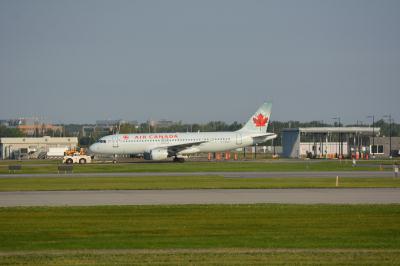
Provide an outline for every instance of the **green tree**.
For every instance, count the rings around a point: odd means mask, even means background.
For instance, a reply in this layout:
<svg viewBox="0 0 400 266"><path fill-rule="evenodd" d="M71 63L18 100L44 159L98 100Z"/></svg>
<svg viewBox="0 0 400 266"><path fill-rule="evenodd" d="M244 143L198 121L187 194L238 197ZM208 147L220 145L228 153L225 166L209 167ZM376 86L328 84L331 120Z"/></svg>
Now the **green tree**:
<svg viewBox="0 0 400 266"><path fill-rule="evenodd" d="M17 128L9 128L3 125L1 125L0 128L0 137L23 137L25 136L24 133Z"/></svg>
<svg viewBox="0 0 400 266"><path fill-rule="evenodd" d="M127 123L123 123L125 124L121 124L120 127L119 132L122 134L135 133L137 132L136 127L135 125Z"/></svg>
<svg viewBox="0 0 400 266"><path fill-rule="evenodd" d="M82 147L87 147L94 143L95 142L94 138L90 137L81 137L79 140L79 146Z"/></svg>

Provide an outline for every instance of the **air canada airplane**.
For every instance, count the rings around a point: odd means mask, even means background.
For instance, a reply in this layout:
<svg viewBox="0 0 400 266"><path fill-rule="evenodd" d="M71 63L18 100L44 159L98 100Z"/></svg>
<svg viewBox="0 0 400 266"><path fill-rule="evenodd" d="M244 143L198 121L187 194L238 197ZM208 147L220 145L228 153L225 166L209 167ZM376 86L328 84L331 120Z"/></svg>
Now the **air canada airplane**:
<svg viewBox="0 0 400 266"><path fill-rule="evenodd" d="M185 156L195 153L204 152L214 152L227 151L252 145L276 138L276 134L266 132L270 117L272 104L268 102L263 104L241 129L233 132L199 132L177 133L150 133L128 134L118 134L106 136L100 139L88 148L95 154L110 154L115 156L125 154L130 154L143 155L144 159L149 160L165 160L173 156L173 162L184 162Z"/></svg>

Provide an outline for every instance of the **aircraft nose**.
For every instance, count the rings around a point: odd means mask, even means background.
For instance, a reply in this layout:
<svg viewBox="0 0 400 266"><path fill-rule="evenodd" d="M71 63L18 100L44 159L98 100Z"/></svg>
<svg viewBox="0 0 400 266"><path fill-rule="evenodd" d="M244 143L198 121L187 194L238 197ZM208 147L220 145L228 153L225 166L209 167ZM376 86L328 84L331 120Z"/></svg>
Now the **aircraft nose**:
<svg viewBox="0 0 400 266"><path fill-rule="evenodd" d="M94 144L93 144L89 147L89 151L93 153L96 153L98 150L98 144L96 143Z"/></svg>

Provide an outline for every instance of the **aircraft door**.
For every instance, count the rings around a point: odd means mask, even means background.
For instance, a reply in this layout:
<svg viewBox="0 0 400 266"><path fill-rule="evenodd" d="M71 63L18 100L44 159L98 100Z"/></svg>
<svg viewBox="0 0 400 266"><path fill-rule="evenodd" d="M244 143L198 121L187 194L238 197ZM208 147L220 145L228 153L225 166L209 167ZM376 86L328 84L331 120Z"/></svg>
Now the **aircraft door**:
<svg viewBox="0 0 400 266"><path fill-rule="evenodd" d="M241 145L242 143L242 135L239 133L237 133L236 136L236 143L237 145Z"/></svg>
<svg viewBox="0 0 400 266"><path fill-rule="evenodd" d="M118 148L119 146L118 139L118 135L113 135L112 138L112 143L114 148Z"/></svg>

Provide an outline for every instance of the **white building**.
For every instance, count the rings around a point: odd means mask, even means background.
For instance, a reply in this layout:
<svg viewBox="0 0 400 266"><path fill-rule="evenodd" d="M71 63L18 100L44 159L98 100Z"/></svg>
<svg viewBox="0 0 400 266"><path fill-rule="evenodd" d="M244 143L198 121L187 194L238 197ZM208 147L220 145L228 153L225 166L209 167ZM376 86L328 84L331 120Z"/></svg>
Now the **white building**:
<svg viewBox="0 0 400 266"><path fill-rule="evenodd" d="M10 138L0 138L0 159L19 159L22 155L31 157L32 158L37 158L39 154L43 154L48 152L50 148L65 148L65 150L70 149L77 147L78 143L77 137L54 137L44 136L46 137L30 138L26 137Z"/></svg>
<svg viewBox="0 0 400 266"><path fill-rule="evenodd" d="M346 157L351 154L369 152L369 137L379 135L380 131L380 128L365 127L311 127L309 128L296 128L284 129L282 132L282 138L283 156L293 158L309 157L318 158L336 158L340 156Z"/></svg>

